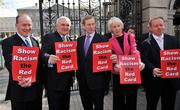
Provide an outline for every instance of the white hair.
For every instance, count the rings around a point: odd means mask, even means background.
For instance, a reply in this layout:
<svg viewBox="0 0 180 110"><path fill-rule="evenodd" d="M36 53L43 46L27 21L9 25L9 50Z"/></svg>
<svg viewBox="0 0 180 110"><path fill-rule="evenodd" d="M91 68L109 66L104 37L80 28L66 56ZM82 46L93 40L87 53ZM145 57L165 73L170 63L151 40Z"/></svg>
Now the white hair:
<svg viewBox="0 0 180 110"><path fill-rule="evenodd" d="M71 21L68 17L64 16L59 17L56 21L56 25L57 27L58 23L64 20L67 20L65 21L69 22L69 23L71 27Z"/></svg>
<svg viewBox="0 0 180 110"><path fill-rule="evenodd" d="M108 31L111 32L111 27L113 23L119 23L122 29L124 29L124 24L120 18L116 17L111 17L108 21L107 27L108 25Z"/></svg>

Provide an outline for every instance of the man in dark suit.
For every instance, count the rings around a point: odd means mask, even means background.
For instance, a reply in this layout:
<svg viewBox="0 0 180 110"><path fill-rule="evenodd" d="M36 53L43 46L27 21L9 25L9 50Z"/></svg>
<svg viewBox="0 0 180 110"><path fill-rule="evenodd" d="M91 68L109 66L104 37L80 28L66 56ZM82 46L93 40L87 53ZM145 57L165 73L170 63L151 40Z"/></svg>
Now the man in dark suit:
<svg viewBox="0 0 180 110"><path fill-rule="evenodd" d="M82 24L84 29L86 33L87 34L83 36L78 38L77 40L77 44L78 62L78 70L76 76L77 74L77 79L79 83L79 87L81 99L84 109L85 110L103 110L104 92L104 90L106 86L106 74L105 72L93 73L92 66L93 66L92 55L92 44L95 43L100 42L104 42L106 41L105 37L103 37L95 32L95 26L96 28L95 19L93 16L84 16L86 17L82 20Z"/></svg>
<svg viewBox="0 0 180 110"><path fill-rule="evenodd" d="M162 17L154 17L156 18L152 18L149 22L149 27L151 31L151 35L144 41L143 42L140 49L141 50L142 60L145 64L145 68L143 72L143 77L144 85L146 93L147 105L147 110L156 110L159 99L161 96L161 100L162 110L173 110L174 108L175 95L174 82L175 79L161 79L162 71L160 68L160 50L176 49L179 48L177 41L175 38L175 37L165 34L164 31L165 26L164 21Z"/></svg>
<svg viewBox="0 0 180 110"><path fill-rule="evenodd" d="M62 16L56 20L56 31L52 33L45 35L42 39L42 55L43 61L45 65L47 72L46 70L47 76L46 80L47 86L47 95L49 107L50 110L69 110L70 98L70 88L72 84L72 77L74 73L74 71L71 71L59 73L57 71L57 66L56 64L59 59L59 57L55 55L55 42L71 41L69 34L71 23L70 19L64 16Z"/></svg>
<svg viewBox="0 0 180 110"><path fill-rule="evenodd" d="M36 77L36 81L35 83L31 83L30 79L26 81L23 80L18 82L13 80L12 79L12 52L13 46L16 46L39 47L39 45L37 41L33 38L31 36L32 26L32 22L31 18L27 15L25 14L21 14L23 15L18 15L16 18L16 25L17 33L14 35L10 37L5 39L2 43L3 55L5 59L5 65L8 70L9 74L9 81L7 90L6 99L4 100L11 100L11 102L12 110L41 110L42 108L42 84L42 75L40 71L40 65L38 65L37 70ZM27 39L29 43L25 42ZM40 62L37 63L40 64Z"/></svg>

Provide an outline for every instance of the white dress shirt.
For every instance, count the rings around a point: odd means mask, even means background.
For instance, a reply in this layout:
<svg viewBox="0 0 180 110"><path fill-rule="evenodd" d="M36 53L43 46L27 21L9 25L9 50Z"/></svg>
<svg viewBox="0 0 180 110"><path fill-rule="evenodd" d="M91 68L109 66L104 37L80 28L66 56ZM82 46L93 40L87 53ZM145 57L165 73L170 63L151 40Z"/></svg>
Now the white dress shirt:
<svg viewBox="0 0 180 110"><path fill-rule="evenodd" d="M162 51L163 49L164 51L164 34L160 35L162 36L157 36L153 34L152 35L158 44L158 45Z"/></svg>
<svg viewBox="0 0 180 110"><path fill-rule="evenodd" d="M26 43L25 39L26 40L29 42L31 48L32 46L33 48L32 44L29 34L27 37L20 35L17 31L18 36Z"/></svg>

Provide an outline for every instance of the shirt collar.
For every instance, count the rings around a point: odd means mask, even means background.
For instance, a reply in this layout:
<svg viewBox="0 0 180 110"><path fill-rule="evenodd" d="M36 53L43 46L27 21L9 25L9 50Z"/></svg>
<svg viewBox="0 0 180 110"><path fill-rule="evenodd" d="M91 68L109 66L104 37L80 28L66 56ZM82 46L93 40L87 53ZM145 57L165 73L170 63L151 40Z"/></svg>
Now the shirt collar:
<svg viewBox="0 0 180 110"><path fill-rule="evenodd" d="M161 34L161 36L158 36L154 34L151 35L153 36L155 40L160 40L158 39L163 40L164 38L164 34Z"/></svg>
<svg viewBox="0 0 180 110"><path fill-rule="evenodd" d="M87 36L93 37L95 34L95 32L92 33L88 34L90 33L86 33L86 37Z"/></svg>
<svg viewBox="0 0 180 110"><path fill-rule="evenodd" d="M66 37L64 36L69 37L69 34L66 35L58 34L62 37Z"/></svg>
<svg viewBox="0 0 180 110"><path fill-rule="evenodd" d="M21 35L17 32L18 35L24 42L26 38L28 41L30 41L30 36L29 35L26 37L25 37Z"/></svg>

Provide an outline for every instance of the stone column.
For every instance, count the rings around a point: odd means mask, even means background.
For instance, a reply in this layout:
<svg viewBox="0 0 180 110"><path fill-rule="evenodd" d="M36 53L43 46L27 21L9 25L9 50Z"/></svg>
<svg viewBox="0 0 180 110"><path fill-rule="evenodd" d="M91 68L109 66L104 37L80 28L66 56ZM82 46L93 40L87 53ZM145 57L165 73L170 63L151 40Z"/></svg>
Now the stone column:
<svg viewBox="0 0 180 110"><path fill-rule="evenodd" d="M174 35L174 31L173 22L173 18L175 17L173 17L175 14L175 10L168 10L168 17L167 15L168 19L167 17L166 29L166 33L171 34L169 35Z"/></svg>
<svg viewBox="0 0 180 110"><path fill-rule="evenodd" d="M148 24L149 19L156 16L160 16L164 18L165 22L165 26L166 26L165 32L172 35L173 33L173 16L175 13L175 11L173 10L169 10L169 1L171 0L143 0L142 15L142 21L143 25L142 23L143 28L141 29L143 29L142 32L144 33L148 32L147 26Z"/></svg>

